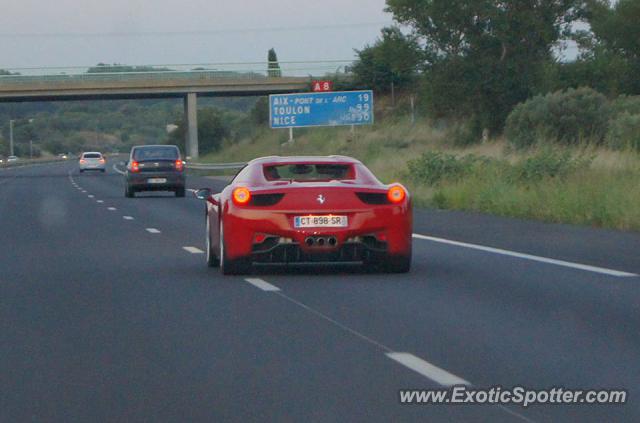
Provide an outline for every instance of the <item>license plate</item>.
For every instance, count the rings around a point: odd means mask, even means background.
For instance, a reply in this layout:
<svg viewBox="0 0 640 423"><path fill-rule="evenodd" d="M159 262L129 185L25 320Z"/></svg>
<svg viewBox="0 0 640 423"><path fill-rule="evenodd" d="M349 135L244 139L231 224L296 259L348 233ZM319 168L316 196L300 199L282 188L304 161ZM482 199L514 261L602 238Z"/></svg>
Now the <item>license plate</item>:
<svg viewBox="0 0 640 423"><path fill-rule="evenodd" d="M297 228L322 227L348 227L348 216L324 215L311 215L309 216L296 216L294 219L294 227Z"/></svg>
<svg viewBox="0 0 640 423"><path fill-rule="evenodd" d="M149 178L147 182L151 184L157 184L166 183L167 181L167 179L165 178Z"/></svg>

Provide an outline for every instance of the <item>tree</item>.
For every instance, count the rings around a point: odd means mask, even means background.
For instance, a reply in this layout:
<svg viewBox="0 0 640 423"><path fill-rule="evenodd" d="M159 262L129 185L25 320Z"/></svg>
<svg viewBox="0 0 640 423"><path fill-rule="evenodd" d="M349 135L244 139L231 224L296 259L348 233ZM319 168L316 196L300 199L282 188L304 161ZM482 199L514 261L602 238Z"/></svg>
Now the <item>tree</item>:
<svg viewBox="0 0 640 423"><path fill-rule="evenodd" d="M271 48L268 52L268 77L281 77L282 74L275 49Z"/></svg>
<svg viewBox="0 0 640 423"><path fill-rule="evenodd" d="M256 125L265 125L269 123L269 102L268 97L263 96L258 99L249 113L250 118L252 123Z"/></svg>
<svg viewBox="0 0 640 423"><path fill-rule="evenodd" d="M552 59L552 49L557 41L570 33L572 23L577 17L576 13L580 0L555 0L539 1L527 0L387 0L387 9L399 23L410 26L423 45L426 71L425 82L428 100L435 104L456 104L473 115L478 130L484 128L501 129L509 112L513 106L529 97L542 74L543 65ZM447 91L446 86L457 87L453 92Z"/></svg>
<svg viewBox="0 0 640 423"><path fill-rule="evenodd" d="M589 23L590 29L577 32L576 39L581 51L581 55L570 70L575 70L568 75L573 86L578 84L591 86L612 96L623 94L640 94L640 80L636 77L640 71L640 18L640 3L636 0L620 0L615 3L605 0L589 0L584 9L584 19Z"/></svg>
<svg viewBox="0 0 640 423"><path fill-rule="evenodd" d="M377 40L373 46L366 46L363 50L357 51L358 59L351 69L355 76L355 84L364 88L370 88L380 92L388 92L392 86L402 89L409 86L414 82L418 66L421 61L420 49L415 37L404 35L398 27L389 27L382 30L382 37Z"/></svg>
<svg viewBox="0 0 640 423"><path fill-rule="evenodd" d="M227 119L224 112L219 109L207 107L198 110L198 135L199 149L202 154L216 151L222 146L222 142L230 135L230 129L227 123ZM179 127L169 135L169 139L170 143L178 145L182 151L186 151L185 140L185 134L186 122L184 118L180 121L175 123Z"/></svg>

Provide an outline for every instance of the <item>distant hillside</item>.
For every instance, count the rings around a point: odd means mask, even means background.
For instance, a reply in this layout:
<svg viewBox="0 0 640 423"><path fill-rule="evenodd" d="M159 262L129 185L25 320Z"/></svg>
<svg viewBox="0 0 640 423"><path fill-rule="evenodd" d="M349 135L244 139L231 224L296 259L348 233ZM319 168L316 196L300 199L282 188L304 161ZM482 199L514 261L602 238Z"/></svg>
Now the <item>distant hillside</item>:
<svg viewBox="0 0 640 423"><path fill-rule="evenodd" d="M101 150L107 148L112 151L127 151L133 144L166 142L168 138L166 126L180 121L183 113L183 104L181 99L152 99L148 100L116 100L18 103L0 104L0 155L9 155L9 120L14 119L14 143L16 155L25 156L29 154L29 140L33 141L36 153L41 151L56 154L62 152L77 152L90 149ZM199 99L199 107L215 107L240 112L248 112L256 102L256 98L248 97L222 98L203 98Z"/></svg>

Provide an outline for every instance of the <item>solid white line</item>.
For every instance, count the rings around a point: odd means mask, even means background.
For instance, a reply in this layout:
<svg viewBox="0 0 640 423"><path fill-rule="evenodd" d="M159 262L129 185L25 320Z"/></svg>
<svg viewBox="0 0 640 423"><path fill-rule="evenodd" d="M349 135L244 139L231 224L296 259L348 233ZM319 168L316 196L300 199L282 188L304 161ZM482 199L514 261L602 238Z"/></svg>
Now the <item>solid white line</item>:
<svg viewBox="0 0 640 423"><path fill-rule="evenodd" d="M277 287L261 279L255 278L246 278L245 281L264 291L279 291L281 290Z"/></svg>
<svg viewBox="0 0 640 423"><path fill-rule="evenodd" d="M150 233L156 234L161 233L161 231L157 229L153 228L146 228L146 231Z"/></svg>
<svg viewBox="0 0 640 423"><path fill-rule="evenodd" d="M134 218L130 216L123 216L123 219L128 220L134 220Z"/></svg>
<svg viewBox="0 0 640 423"><path fill-rule="evenodd" d="M471 385L469 382L442 369L426 361L419 358L412 354L403 352L389 352L391 353L386 353L387 357L424 376L441 385L446 387L458 385Z"/></svg>
<svg viewBox="0 0 640 423"><path fill-rule="evenodd" d="M111 211L115 211L118 210L114 207L108 207L108 210Z"/></svg>
<svg viewBox="0 0 640 423"><path fill-rule="evenodd" d="M120 174L124 175L125 173L125 172L118 169L115 164L112 167L114 171L115 171Z"/></svg>
<svg viewBox="0 0 640 423"><path fill-rule="evenodd" d="M184 246L183 249L188 252L194 254L202 254L205 252L198 248L190 246Z"/></svg>
<svg viewBox="0 0 640 423"><path fill-rule="evenodd" d="M586 271L618 277L637 277L637 274L610 269L570 262L522 253L496 248L439 238L417 234L413 234L413 238L451 245L459 247L473 249L486 252L508 256L523 259L570 268Z"/></svg>

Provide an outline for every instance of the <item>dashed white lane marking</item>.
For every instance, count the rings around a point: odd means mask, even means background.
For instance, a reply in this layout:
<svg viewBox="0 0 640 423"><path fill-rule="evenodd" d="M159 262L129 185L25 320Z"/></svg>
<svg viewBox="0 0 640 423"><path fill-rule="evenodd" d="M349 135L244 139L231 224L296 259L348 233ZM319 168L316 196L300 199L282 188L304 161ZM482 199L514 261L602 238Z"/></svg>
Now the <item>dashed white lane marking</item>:
<svg viewBox="0 0 640 423"><path fill-rule="evenodd" d="M115 171L120 174L124 175L125 173L126 172L122 171L116 167L115 163L112 167L114 171Z"/></svg>
<svg viewBox="0 0 640 423"><path fill-rule="evenodd" d="M88 195L88 198L93 198L96 196L92 195Z"/></svg>
<svg viewBox="0 0 640 423"><path fill-rule="evenodd" d="M114 207L108 207L108 210L111 211L115 211L118 210Z"/></svg>
<svg viewBox="0 0 640 423"><path fill-rule="evenodd" d="M260 289L264 291L279 291L281 290L277 287L261 279L257 278L246 278L245 281Z"/></svg>
<svg viewBox="0 0 640 423"><path fill-rule="evenodd" d="M610 269L587 265L533 255L480 245L467 243L417 234L413 234L413 238L451 245L459 247L472 249L491 253L523 259L570 268L618 277L637 277L637 274Z"/></svg>
<svg viewBox="0 0 640 423"><path fill-rule="evenodd" d="M87 191L83 189L81 189L82 194L83 193L87 193Z"/></svg>
<svg viewBox="0 0 640 423"><path fill-rule="evenodd" d="M391 352L386 354L389 358L416 372L441 385L446 387L458 385L471 385L469 382L438 367L412 354L404 352Z"/></svg>
<svg viewBox="0 0 640 423"><path fill-rule="evenodd" d="M339 328L368 343L375 346L383 351L389 358L430 379L441 385L448 386L459 384L468 385L472 385L471 383L448 372L409 353L399 352L395 352L387 346L345 325L323 313L287 295L278 288L260 279L244 279L248 282L266 291L277 291L274 294L296 305ZM532 422L527 417L502 405L498 405L498 408L526 422Z"/></svg>
<svg viewBox="0 0 640 423"><path fill-rule="evenodd" d="M97 203L104 203L104 201L102 200L96 200Z"/></svg>
<svg viewBox="0 0 640 423"><path fill-rule="evenodd" d="M188 252L194 254L202 254L205 252L198 248L190 246L184 246L183 249Z"/></svg>
<svg viewBox="0 0 640 423"><path fill-rule="evenodd" d="M131 216L123 216L123 219L128 220L133 220L135 219Z"/></svg>
<svg viewBox="0 0 640 423"><path fill-rule="evenodd" d="M157 234L161 233L161 231L157 229L153 228L146 228L146 231L150 233Z"/></svg>

